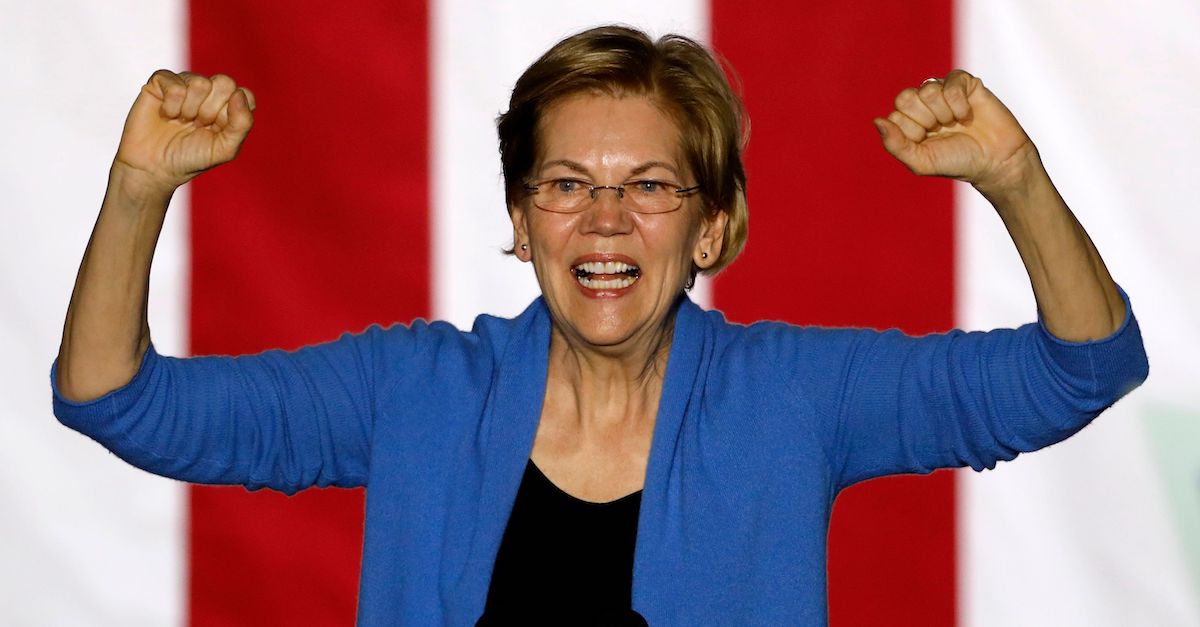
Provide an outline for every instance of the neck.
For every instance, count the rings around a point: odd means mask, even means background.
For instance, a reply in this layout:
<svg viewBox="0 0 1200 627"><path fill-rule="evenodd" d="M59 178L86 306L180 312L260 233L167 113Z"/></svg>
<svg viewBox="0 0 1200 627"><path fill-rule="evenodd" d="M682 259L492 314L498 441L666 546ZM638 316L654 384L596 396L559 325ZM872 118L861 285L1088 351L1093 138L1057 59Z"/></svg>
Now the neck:
<svg viewBox="0 0 1200 627"><path fill-rule="evenodd" d="M548 397L558 409L576 417L581 426L626 424L654 419L661 390L674 329L675 312L674 307L663 322L632 338L622 346L594 347L571 337L556 325L552 329L549 357Z"/></svg>

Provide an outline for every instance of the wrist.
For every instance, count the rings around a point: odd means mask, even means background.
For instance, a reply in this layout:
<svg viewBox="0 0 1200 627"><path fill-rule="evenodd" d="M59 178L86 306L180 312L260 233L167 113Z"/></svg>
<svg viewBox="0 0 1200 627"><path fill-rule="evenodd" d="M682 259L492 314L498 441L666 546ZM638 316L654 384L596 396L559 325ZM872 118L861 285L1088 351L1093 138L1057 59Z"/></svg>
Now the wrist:
<svg viewBox="0 0 1200 627"><path fill-rule="evenodd" d="M984 180L972 182L973 187L987 199L999 210L1006 207L1022 205L1042 192L1052 185L1035 147L1030 142L1025 149L1020 150L1007 160L1000 169Z"/></svg>
<svg viewBox="0 0 1200 627"><path fill-rule="evenodd" d="M109 173L108 186L108 193L118 199L122 205L135 206L165 207L175 191L184 181L176 182L124 163L118 159L114 161Z"/></svg>

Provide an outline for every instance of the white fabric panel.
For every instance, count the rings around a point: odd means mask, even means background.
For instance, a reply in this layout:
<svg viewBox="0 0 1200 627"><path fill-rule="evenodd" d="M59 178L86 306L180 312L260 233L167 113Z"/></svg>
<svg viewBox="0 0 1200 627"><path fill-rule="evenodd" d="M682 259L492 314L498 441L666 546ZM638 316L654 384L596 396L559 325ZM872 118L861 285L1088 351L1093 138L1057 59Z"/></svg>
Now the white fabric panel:
<svg viewBox="0 0 1200 627"><path fill-rule="evenodd" d="M1166 486L1165 468L1191 464L1192 490L1200 473L1200 442L1175 447L1186 459L1163 460L1146 427L1164 409L1200 416L1200 371L1193 357L1200 352L1200 293L1195 289L1200 253L1194 242L1200 223L1195 204L1200 138L1200 6L1192 0L1158 0L1137 4L1112 0L1059 2L963 0L958 4L957 64L979 75L1008 104L1032 136L1058 186L1102 252L1113 275L1130 294L1141 323L1151 363L1150 381L1072 440L982 474L960 474L960 622L965 625L1052 625L1057 626L1200 625L1200 575L1183 537L1199 531L1183 528ZM1035 306L1019 258L990 206L965 185L958 194L959 325L968 328L1010 327L1033 318Z"/></svg>
<svg viewBox="0 0 1200 627"><path fill-rule="evenodd" d="M539 293L532 268L500 253L512 243L512 228L506 214L494 119L506 109L511 88L522 71L555 42L568 35L594 25L618 22L644 29L654 37L674 31L707 41L708 25L707 1L699 0L579 2L525 0L518 5L460 0L444 0L432 3L432 162L434 316L468 329L476 314L487 313L509 316L519 313ZM706 288L701 285L693 297L703 304L709 303Z"/></svg>
<svg viewBox="0 0 1200 627"><path fill-rule="evenodd" d="M125 465L94 443L59 425L52 415L47 375L61 336L62 324L74 277L98 209L126 112L144 81L157 67L180 67L183 59L184 9L181 0L97 2L3 0L0 4L0 76L4 77L4 97L0 99L0 120L4 121L4 139L0 143L0 294L0 377L5 382L0 421L0 625L168 625L183 622L183 492L180 486ZM177 196L156 256L151 316L156 342L166 353L185 353L184 279L186 203Z"/></svg>

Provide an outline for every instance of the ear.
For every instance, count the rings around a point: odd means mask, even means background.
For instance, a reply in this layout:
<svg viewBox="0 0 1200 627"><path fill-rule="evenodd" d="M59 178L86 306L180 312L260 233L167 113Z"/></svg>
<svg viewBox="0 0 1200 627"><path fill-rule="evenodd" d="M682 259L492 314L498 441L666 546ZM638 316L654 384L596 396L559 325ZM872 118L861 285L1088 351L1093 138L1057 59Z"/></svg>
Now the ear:
<svg viewBox="0 0 1200 627"><path fill-rule="evenodd" d="M529 262L532 258L532 253L530 248L529 229L526 221L527 215L524 207L519 203L509 206L509 213L513 228L513 250L516 257L523 262Z"/></svg>
<svg viewBox="0 0 1200 627"><path fill-rule="evenodd" d="M693 252L693 261L698 268L705 270L713 266L720 256L723 246L724 233L728 217L725 211L714 210L703 217L701 224L699 237Z"/></svg>

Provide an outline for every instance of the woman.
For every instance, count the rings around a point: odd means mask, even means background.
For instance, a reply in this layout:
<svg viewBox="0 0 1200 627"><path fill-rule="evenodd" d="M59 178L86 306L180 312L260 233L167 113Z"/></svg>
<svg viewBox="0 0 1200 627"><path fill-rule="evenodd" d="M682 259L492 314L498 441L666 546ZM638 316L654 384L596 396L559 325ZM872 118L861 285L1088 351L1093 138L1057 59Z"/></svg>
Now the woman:
<svg viewBox="0 0 1200 627"><path fill-rule="evenodd" d="M1028 269L1042 321L1014 330L909 338L897 332L798 328L776 323L736 326L693 305L684 294L697 272L715 273L733 261L745 242L747 220L738 101L708 51L682 37L651 41L638 31L605 26L559 42L520 77L498 129L516 257L534 266L543 296L512 321L482 315L468 334L441 323L371 329L324 345L247 357L172 359L154 353L145 317L149 264L172 190L204 170L233 158L252 125L253 96L227 77L155 72L132 107L112 170L109 188L73 294L54 377L56 415L138 466L184 480L296 491L312 485L369 486L359 618L362 623L465 624L540 620L573 623L641 614L651 624L823 624L825 617L825 536L833 499L844 486L875 476L957 466L987 467L1070 436L1145 377L1146 365L1136 321L1088 238L1049 181L1032 143L1006 108L974 77L960 70L901 92L892 113L875 121L885 148L913 172L968 180L995 205Z"/></svg>

